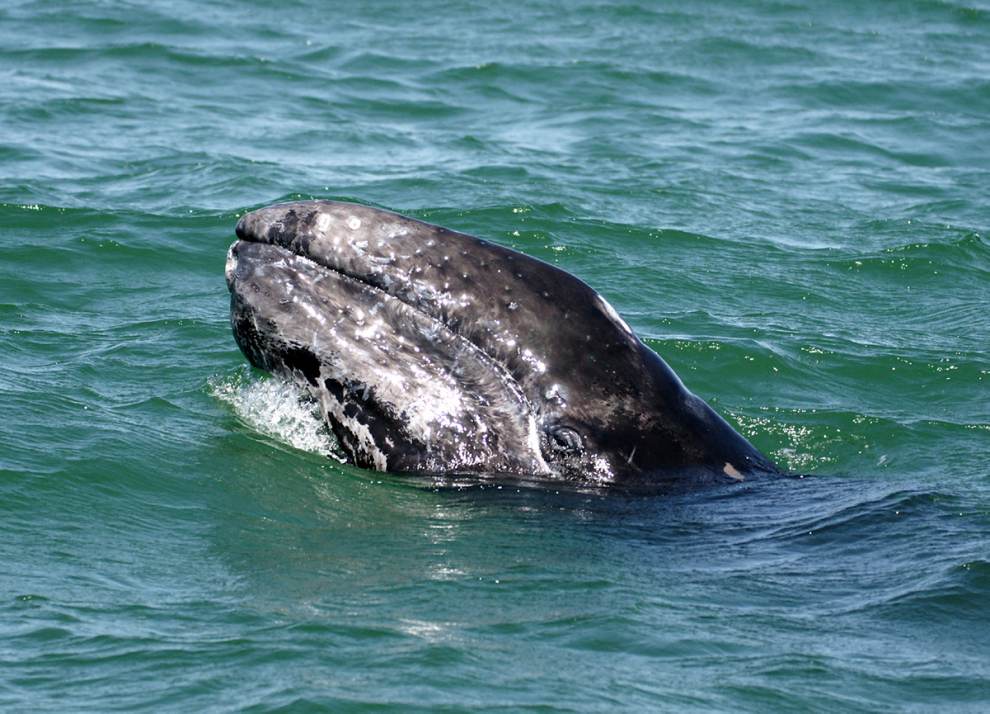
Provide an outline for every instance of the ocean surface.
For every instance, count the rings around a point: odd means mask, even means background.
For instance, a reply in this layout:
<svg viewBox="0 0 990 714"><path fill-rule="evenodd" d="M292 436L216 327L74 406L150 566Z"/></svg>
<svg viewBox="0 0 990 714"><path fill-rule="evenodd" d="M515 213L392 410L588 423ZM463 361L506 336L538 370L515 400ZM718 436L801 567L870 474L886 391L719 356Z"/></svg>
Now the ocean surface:
<svg viewBox="0 0 990 714"><path fill-rule="evenodd" d="M0 6L0 711L76 711L988 711L990 700L990 8L986 1L633 3L629 2L420 2L5 0ZM326 432L294 389L249 368L231 337L223 267L237 217L264 204L314 196L378 205L508 245L573 272L601 292L688 384L784 468L810 476L669 497L492 484L455 488L340 465Z"/></svg>

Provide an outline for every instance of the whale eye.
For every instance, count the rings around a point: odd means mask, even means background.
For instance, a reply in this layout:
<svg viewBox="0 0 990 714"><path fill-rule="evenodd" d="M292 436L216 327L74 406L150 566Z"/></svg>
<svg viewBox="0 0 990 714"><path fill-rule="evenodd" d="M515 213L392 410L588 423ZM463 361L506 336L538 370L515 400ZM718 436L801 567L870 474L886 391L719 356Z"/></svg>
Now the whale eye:
<svg viewBox="0 0 990 714"><path fill-rule="evenodd" d="M551 446L557 451L568 453L580 451L583 447L583 443L581 438L577 431L570 427L558 425L547 428Z"/></svg>

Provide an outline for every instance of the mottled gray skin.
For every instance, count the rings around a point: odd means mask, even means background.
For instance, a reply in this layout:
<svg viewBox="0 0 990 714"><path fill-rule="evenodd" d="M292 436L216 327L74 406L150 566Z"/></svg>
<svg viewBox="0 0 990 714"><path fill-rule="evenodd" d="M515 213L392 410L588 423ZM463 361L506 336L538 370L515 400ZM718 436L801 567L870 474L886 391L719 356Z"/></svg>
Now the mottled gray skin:
<svg viewBox="0 0 990 714"><path fill-rule="evenodd" d="M231 295L231 321L237 343L254 366L294 379L311 391L345 450L357 465L382 470L439 474L492 473L605 484L654 485L663 489L742 480L751 474L776 472L774 466L703 401L690 393L661 358L645 346L599 295L579 279L551 265L483 240L372 207L339 202L311 201L271 206L245 215L236 226L238 240L230 247L226 275Z"/></svg>

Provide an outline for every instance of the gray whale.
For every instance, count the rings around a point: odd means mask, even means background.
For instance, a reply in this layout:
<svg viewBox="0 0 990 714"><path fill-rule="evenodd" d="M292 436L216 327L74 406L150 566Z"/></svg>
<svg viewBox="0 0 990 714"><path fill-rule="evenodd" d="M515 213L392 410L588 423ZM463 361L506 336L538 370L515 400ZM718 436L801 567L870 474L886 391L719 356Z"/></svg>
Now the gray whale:
<svg viewBox="0 0 990 714"><path fill-rule="evenodd" d="M661 358L641 342L607 302L584 282L559 268L487 241L373 207L334 201L305 201L275 205L245 214L236 225L237 240L229 249L225 274L231 297L231 322L236 343L254 366L294 380L310 391L348 456L358 466L385 471L437 474L503 474L595 484L645 484L667 489L742 480L753 474L776 473L776 467L710 407L690 392Z"/></svg>

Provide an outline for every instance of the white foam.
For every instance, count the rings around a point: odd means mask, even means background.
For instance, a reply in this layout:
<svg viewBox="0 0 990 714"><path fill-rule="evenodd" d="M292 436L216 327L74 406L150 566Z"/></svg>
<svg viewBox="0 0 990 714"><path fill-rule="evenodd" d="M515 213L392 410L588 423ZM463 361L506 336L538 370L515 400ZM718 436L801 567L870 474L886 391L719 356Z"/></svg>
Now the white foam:
<svg viewBox="0 0 990 714"><path fill-rule="evenodd" d="M342 451L333 435L329 432L318 407L302 388L276 377L266 379L238 376L210 380L209 386L213 396L230 405L241 420L255 430L297 449L342 460Z"/></svg>

